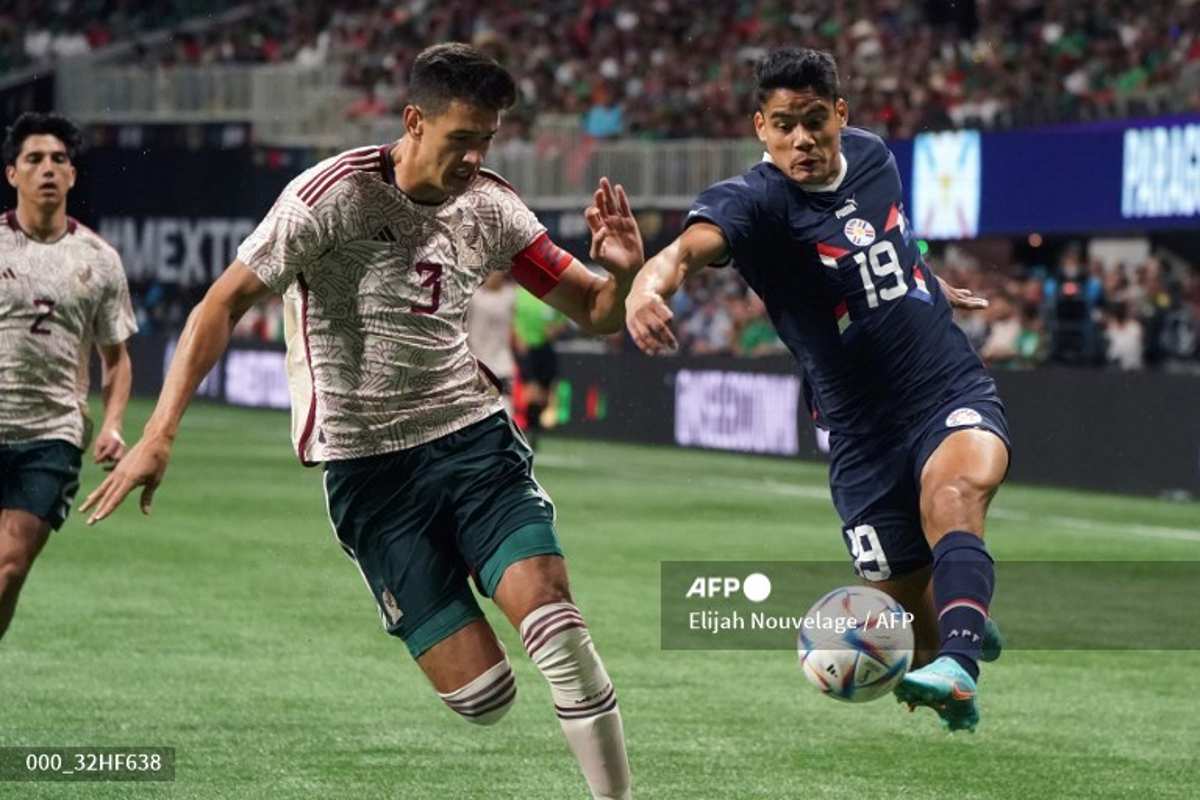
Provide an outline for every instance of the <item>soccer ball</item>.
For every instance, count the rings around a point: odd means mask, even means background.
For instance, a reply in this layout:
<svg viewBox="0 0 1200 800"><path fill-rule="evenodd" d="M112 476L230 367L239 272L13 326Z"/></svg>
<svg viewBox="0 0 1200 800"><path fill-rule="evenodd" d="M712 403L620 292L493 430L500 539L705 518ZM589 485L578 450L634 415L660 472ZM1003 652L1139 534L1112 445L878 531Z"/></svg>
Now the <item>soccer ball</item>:
<svg viewBox="0 0 1200 800"><path fill-rule="evenodd" d="M911 614L907 614L901 605L884 592L865 586L847 586L830 591L813 605L802 622L799 635L799 654L804 676L822 693L839 700L849 702L866 702L887 694L900 682L912 663L914 640Z"/></svg>

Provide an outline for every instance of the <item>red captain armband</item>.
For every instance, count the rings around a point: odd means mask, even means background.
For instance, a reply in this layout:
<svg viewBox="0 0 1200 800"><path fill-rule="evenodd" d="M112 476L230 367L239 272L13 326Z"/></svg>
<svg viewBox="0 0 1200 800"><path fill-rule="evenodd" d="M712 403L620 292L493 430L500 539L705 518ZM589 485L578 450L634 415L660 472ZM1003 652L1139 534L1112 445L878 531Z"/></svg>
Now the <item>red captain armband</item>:
<svg viewBox="0 0 1200 800"><path fill-rule="evenodd" d="M555 245L546 233L543 233L528 246L514 257L511 273L518 283L539 298L543 297L557 285L561 277L573 260L573 256Z"/></svg>

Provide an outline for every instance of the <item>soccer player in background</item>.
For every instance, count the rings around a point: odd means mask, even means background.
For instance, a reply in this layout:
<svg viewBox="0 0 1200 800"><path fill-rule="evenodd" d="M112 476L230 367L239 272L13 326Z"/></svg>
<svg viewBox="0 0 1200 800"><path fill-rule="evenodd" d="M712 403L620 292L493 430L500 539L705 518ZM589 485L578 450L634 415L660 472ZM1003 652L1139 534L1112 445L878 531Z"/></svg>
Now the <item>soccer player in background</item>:
<svg viewBox="0 0 1200 800"><path fill-rule="evenodd" d="M514 311L516 288L506 272L495 272L488 277L469 301L467 319L468 347L500 384L506 410L512 414L512 385L516 365L512 346Z"/></svg>
<svg viewBox="0 0 1200 800"><path fill-rule="evenodd" d="M831 432L830 488L856 572L866 582L887 592L916 615L917 658L926 665L908 674L895 692L908 705L931 705L951 730L974 729L979 718L975 695L982 649L996 650L999 634L986 616L994 584L993 562L983 541L986 509L1008 470L1009 445L1005 414L990 376L951 317L951 304L975 308L982 301L940 282L923 262L903 212L901 181L891 153L876 135L848 126L848 106L839 93L836 63L827 52L786 47L763 56L756 66L755 131L767 149L763 160L744 175L709 186L695 201L683 233L640 271L626 304L628 330L640 349L652 354L676 348L669 299L688 275L707 266L733 264L766 305L776 330L801 364L814 420Z"/></svg>
<svg viewBox="0 0 1200 800"><path fill-rule="evenodd" d="M524 431L532 446L536 449L543 428L542 415L553 403L553 393L558 374L558 365L555 341L565 334L569 326L568 318L557 310L537 301L536 297L528 291L520 290L516 294L512 343L515 351L524 410L525 424Z"/></svg>
<svg viewBox="0 0 1200 800"><path fill-rule="evenodd" d="M305 464L322 463L329 515L344 551L361 568L388 632L401 638L446 705L470 722L495 724L515 700L515 678L507 654L480 609L470 587L472 579L518 629L528 655L547 680L565 737L594 797L629 798L630 782L622 723L613 687L571 594L550 500L531 474L532 453L504 410L500 392L468 350L464 324L468 300L490 274L502 270L593 334L620 329L628 288L644 259L641 236L622 189L602 180L586 215L592 234L591 256L610 273L600 277L558 247L509 184L481 167L503 115L516 99L514 80L500 65L465 44L443 44L426 49L413 62L403 138L394 144L358 148L322 162L295 178L188 319L155 409L140 440L111 475L86 500L90 524L103 519L138 485L145 513L162 480L181 419L196 388L226 347L233 324L251 306L274 291L285 296L295 449Z"/></svg>
<svg viewBox="0 0 1200 800"><path fill-rule="evenodd" d="M23 113L8 130L2 148L7 180L17 191L17 205L0 222L0 638L14 616L20 590L50 533L63 525L78 488L82 457L95 429L87 405L89 362L93 345L100 355L103 414L92 455L97 463L114 463L126 454L121 428L131 386L131 363L124 343L136 330L125 273L118 253L96 234L67 215L67 196L76 181L75 159L81 147L82 133L73 122L56 114Z"/></svg>

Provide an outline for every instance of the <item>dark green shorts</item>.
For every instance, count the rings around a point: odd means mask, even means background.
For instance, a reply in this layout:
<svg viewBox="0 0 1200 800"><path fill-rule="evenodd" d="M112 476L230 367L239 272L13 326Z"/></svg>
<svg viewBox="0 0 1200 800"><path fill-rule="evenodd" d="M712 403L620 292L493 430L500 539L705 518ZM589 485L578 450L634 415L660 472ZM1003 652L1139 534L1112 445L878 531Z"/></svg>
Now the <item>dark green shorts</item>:
<svg viewBox="0 0 1200 800"><path fill-rule="evenodd" d="M469 586L473 577L484 596L491 596L508 565L539 554L563 554L553 524L554 506L532 475L532 451L503 412L447 436L407 450L367 458L326 463L324 479L330 518L344 550L358 565L377 603L386 629L404 640L414 658L483 614Z"/></svg>
<svg viewBox="0 0 1200 800"><path fill-rule="evenodd" d="M24 510L49 523L56 531L65 522L79 487L82 451L72 443L56 440L44 440L18 444L0 445L0 508Z"/></svg>

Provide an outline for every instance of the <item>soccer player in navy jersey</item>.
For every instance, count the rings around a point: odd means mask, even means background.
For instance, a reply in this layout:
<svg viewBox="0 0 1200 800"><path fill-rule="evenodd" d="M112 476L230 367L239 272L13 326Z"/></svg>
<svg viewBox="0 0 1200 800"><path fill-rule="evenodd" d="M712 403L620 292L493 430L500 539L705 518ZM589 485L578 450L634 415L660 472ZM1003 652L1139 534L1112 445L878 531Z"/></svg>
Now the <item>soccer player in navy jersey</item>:
<svg viewBox="0 0 1200 800"><path fill-rule="evenodd" d="M843 535L860 579L889 593L915 614L919 669L909 673L895 692L908 706L931 705L951 730L974 730L979 718L975 699L980 657L997 655L998 633L986 615L994 587L994 565L983 540L986 509L1009 468L1009 443L1004 411L990 376L951 317L951 306L978 307L984 301L938 281L921 257L903 211L901 181L893 158L881 138L848 125L848 105L840 96L836 63L827 52L787 47L767 54L757 63L755 129L767 150L763 160L743 175L714 184L697 197L682 234L640 271L626 304L626 323L636 344L650 355L676 348L669 299L689 274L711 265L733 265L764 302L777 331L802 366L814 420L831 432L831 495L843 523Z"/></svg>

